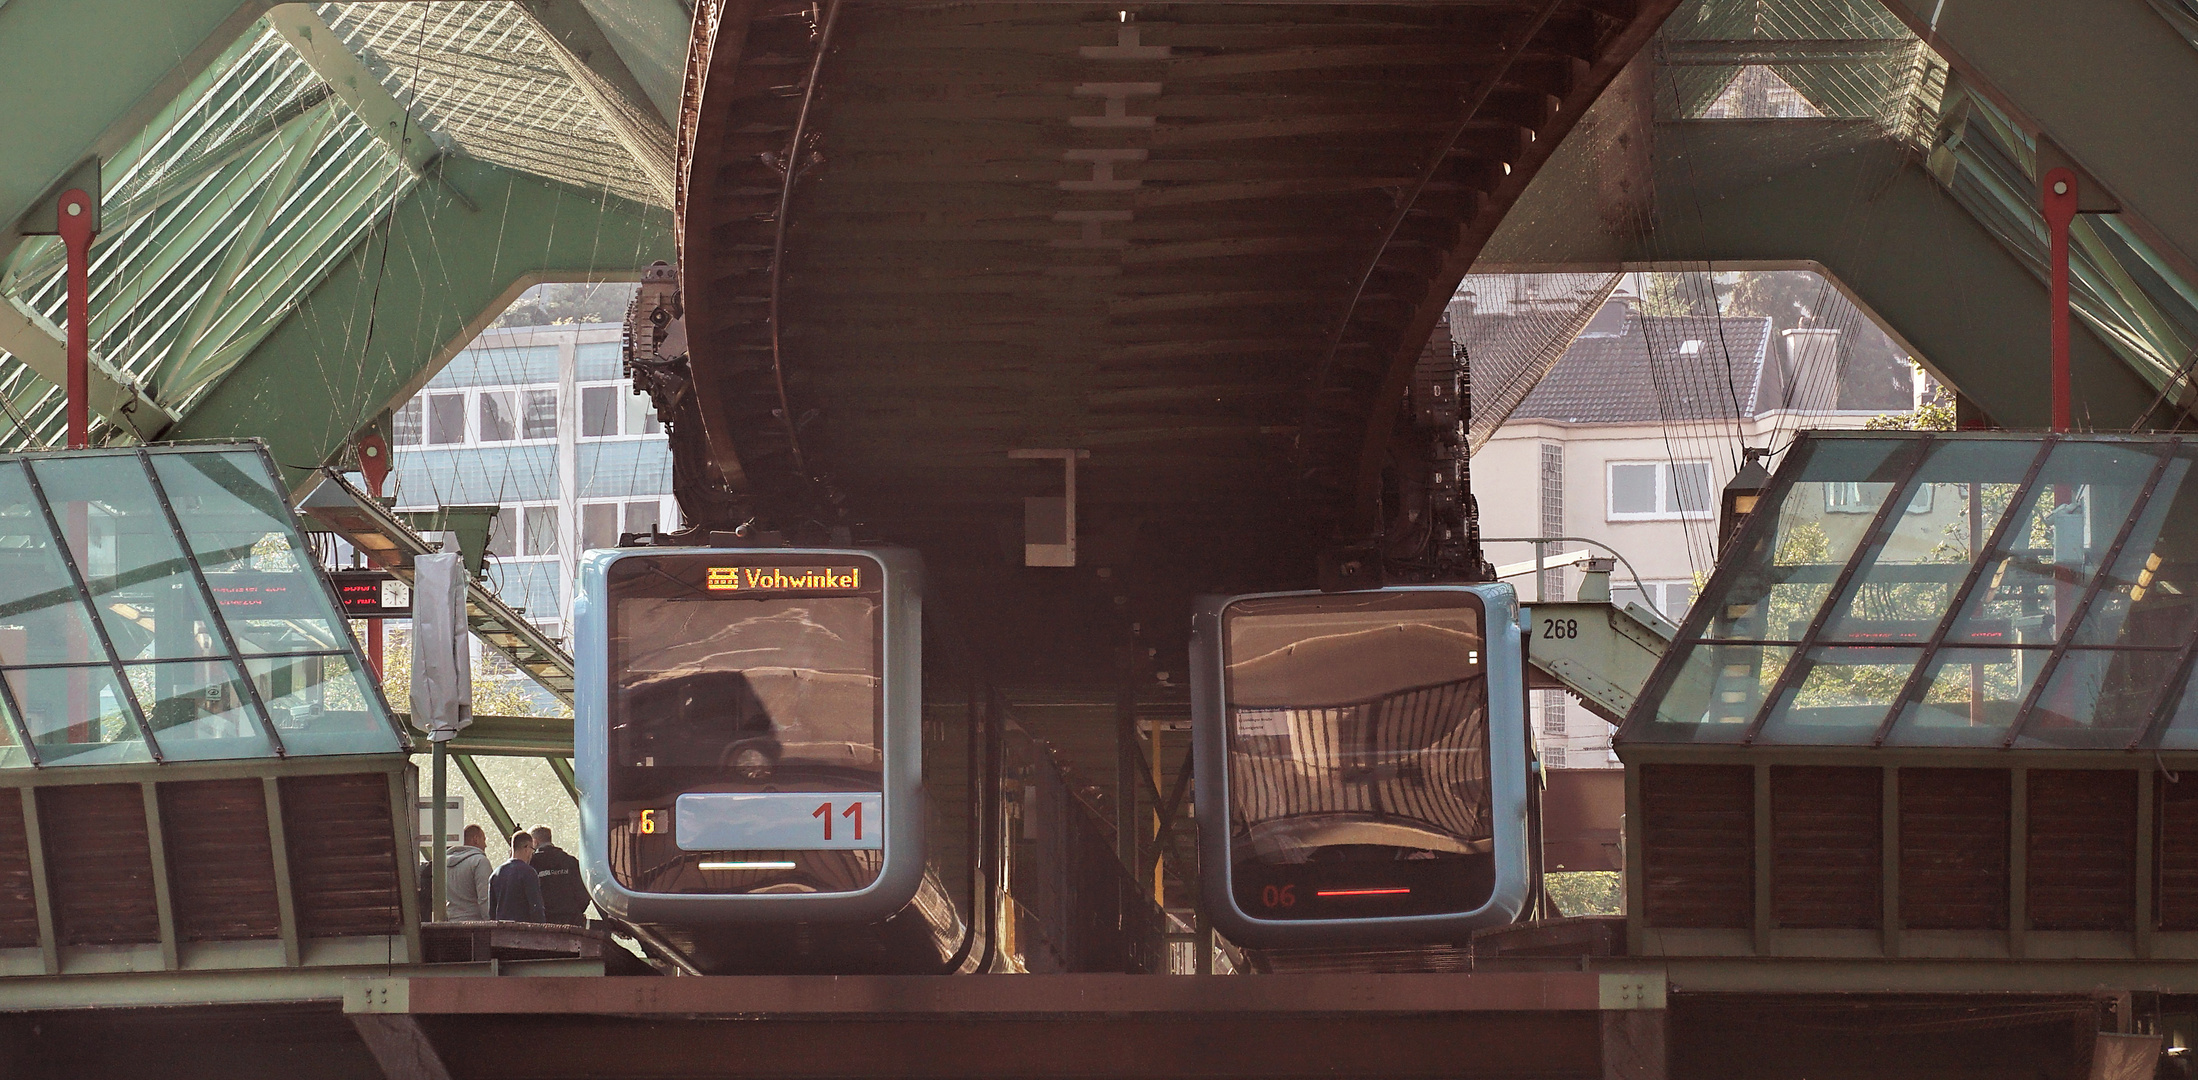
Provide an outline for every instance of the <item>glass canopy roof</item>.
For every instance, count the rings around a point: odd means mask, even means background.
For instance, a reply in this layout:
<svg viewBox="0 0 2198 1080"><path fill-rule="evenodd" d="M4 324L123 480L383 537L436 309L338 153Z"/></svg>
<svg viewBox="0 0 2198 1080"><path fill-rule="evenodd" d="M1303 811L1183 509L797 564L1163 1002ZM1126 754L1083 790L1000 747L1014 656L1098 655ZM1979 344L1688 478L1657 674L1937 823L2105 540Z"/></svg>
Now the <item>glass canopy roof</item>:
<svg viewBox="0 0 2198 1080"><path fill-rule="evenodd" d="M1800 438L1709 582L1620 734L1621 741L1659 743L2136 749L2198 749L2198 680L2187 679L2198 642L2198 442L2171 437L1817 432Z"/></svg>
<svg viewBox="0 0 2198 1080"><path fill-rule="evenodd" d="M278 489L275 468L256 444L223 444L0 456L0 767L15 767L392 752L403 746L400 734Z"/></svg>

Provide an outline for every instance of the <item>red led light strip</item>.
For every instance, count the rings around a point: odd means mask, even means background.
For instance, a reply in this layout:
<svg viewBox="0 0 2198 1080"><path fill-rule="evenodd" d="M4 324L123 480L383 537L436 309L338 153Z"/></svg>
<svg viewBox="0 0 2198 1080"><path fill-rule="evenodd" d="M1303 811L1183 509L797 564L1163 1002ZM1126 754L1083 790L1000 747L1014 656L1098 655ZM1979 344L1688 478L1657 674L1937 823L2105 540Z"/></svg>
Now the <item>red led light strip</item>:
<svg viewBox="0 0 2198 1080"><path fill-rule="evenodd" d="M1379 888L1336 890L1321 890L1316 892L1316 897L1342 897L1410 894L1411 888Z"/></svg>

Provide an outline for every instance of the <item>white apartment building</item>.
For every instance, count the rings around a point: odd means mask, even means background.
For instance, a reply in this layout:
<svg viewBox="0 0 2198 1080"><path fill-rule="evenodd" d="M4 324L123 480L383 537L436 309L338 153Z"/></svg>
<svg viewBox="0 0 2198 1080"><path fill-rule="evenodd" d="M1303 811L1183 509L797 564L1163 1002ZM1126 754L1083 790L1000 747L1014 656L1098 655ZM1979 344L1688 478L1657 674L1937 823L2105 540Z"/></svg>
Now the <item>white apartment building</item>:
<svg viewBox="0 0 2198 1080"><path fill-rule="evenodd" d="M668 442L646 396L634 394L622 371L621 327L613 322L492 329L483 333L394 414L393 493L398 510L425 510L454 505L498 505L501 511L491 534L489 579L500 595L553 637L563 637L569 626L574 576L580 552L617 545L620 534L677 528Z"/></svg>
<svg viewBox="0 0 2198 1080"><path fill-rule="evenodd" d="M1742 447L1770 447L1781 454L1800 428L1860 427L1887 408L1847 411L1791 408L1797 396L1831 397L1823 390L1796 396L1787 387L1836 386L1838 331L1802 329L1776 333L1767 317L1644 316L1620 299L1607 306L1471 461L1484 537L1497 538L1567 536L1596 541L1624 558L1612 579L1614 601L1641 601L1677 625L1714 564L1720 492L1742 461ZM1609 740L1611 727L1560 690L1535 691L1535 719L1545 758L1554 767L1616 767ZM1511 577L1524 602L1573 599L1578 571L1560 568ZM1535 545L1508 541L1488 544L1488 556L1500 566L1533 561ZM1546 545L1549 557L1599 548L1571 541ZM1471 352L1475 315L1454 319Z"/></svg>

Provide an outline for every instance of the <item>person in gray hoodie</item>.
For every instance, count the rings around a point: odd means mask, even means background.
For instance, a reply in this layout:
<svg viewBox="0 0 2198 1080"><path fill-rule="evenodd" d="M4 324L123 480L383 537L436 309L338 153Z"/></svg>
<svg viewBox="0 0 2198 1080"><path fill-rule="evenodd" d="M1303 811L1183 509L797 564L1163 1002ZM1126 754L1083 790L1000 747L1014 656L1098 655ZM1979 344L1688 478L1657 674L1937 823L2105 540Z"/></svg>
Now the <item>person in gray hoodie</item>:
<svg viewBox="0 0 2198 1080"><path fill-rule="evenodd" d="M490 886L493 870L485 853L485 831L478 825L467 825L463 833L463 844L449 850L446 856L446 921L485 921L492 918L490 910Z"/></svg>

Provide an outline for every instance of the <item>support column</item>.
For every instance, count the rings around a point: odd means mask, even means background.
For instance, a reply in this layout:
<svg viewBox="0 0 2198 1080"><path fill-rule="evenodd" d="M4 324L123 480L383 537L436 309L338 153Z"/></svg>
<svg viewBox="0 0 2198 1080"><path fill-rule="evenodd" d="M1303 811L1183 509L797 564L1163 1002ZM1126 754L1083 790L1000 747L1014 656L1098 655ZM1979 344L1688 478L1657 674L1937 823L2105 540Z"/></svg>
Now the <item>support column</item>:
<svg viewBox="0 0 2198 1080"><path fill-rule="evenodd" d="M1607 1009L1601 1013L1602 1080L1667 1080L1667 1009Z"/></svg>
<svg viewBox="0 0 2198 1080"><path fill-rule="evenodd" d="M2070 362L2069 231L2079 203L2078 181L2073 170L2063 167L2048 170L2041 178L2041 197L2049 238L2048 266L2050 279L2049 318L2050 334L2052 431L2068 432L2072 421Z"/></svg>
<svg viewBox="0 0 2198 1080"><path fill-rule="evenodd" d="M88 447L89 397L89 353L88 278L89 250L95 226L95 207L89 195L81 188L71 188L60 195L57 218L58 229L67 252L66 401L68 447L77 450Z"/></svg>
<svg viewBox="0 0 2198 1080"><path fill-rule="evenodd" d="M569 642L572 638L572 583L575 579L582 540L581 514L578 502L577 443L581 419L577 381L577 332L560 334L557 344L558 365L557 488L561 538L559 549L560 574L558 615L561 636Z"/></svg>
<svg viewBox="0 0 2198 1080"><path fill-rule="evenodd" d="M354 1013L349 1019L388 1080L450 1080L452 1075L414 1016L399 1014L372 1013Z"/></svg>

